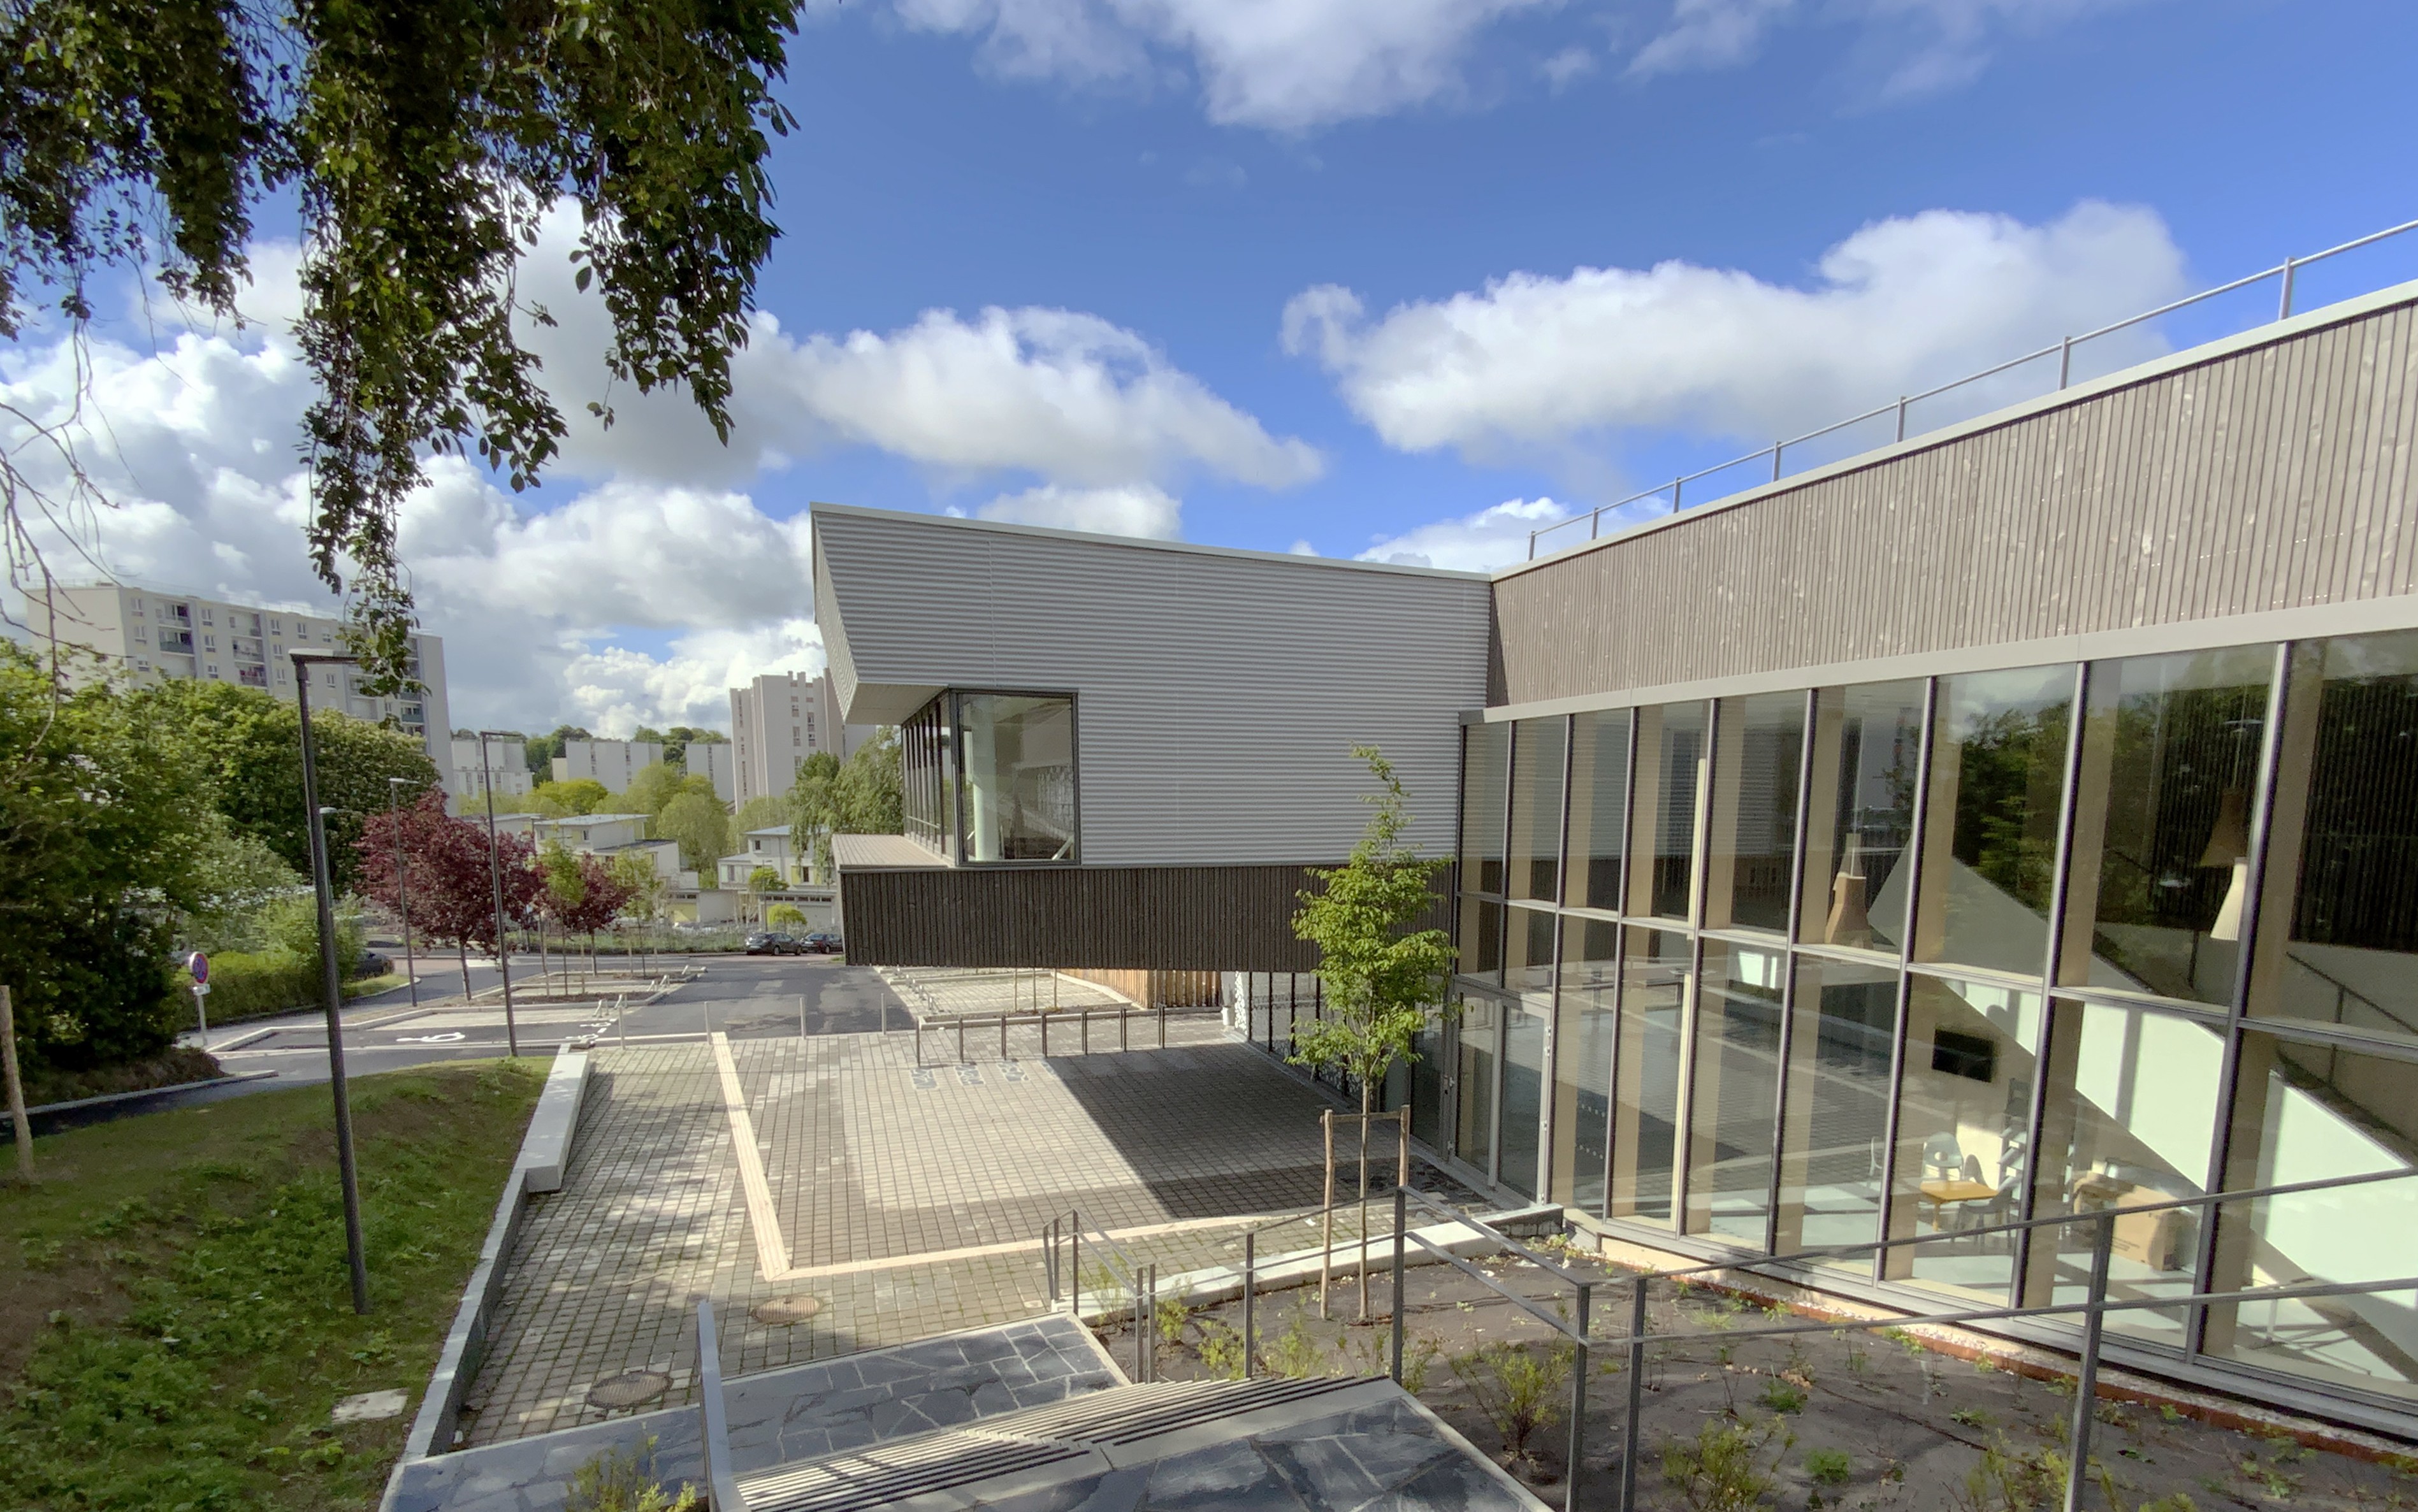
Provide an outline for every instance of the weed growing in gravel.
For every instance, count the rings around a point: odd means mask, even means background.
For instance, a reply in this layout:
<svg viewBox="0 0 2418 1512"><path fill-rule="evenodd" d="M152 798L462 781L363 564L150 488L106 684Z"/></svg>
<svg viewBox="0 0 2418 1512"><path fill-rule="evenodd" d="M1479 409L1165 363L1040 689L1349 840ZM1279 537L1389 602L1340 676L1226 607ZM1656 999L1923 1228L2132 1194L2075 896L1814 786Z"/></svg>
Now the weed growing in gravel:
<svg viewBox="0 0 2418 1512"><path fill-rule="evenodd" d="M1574 1348L1564 1342L1543 1351L1507 1343L1490 1343L1470 1353L1453 1356L1448 1364L1469 1391L1477 1405L1501 1435L1507 1461L1536 1461L1527 1445L1537 1430L1559 1419L1562 1397L1575 1356Z"/></svg>
<svg viewBox="0 0 2418 1512"><path fill-rule="evenodd" d="M1832 1486L1843 1484L1848 1479L1852 1470L1852 1459L1844 1451L1833 1447L1811 1450L1804 1459L1804 1469L1809 1478L1820 1485Z"/></svg>
<svg viewBox="0 0 2418 1512"><path fill-rule="evenodd" d="M1777 1416L1759 1424L1706 1422L1695 1440L1673 1439L1663 1448L1663 1476L1677 1489L1691 1512L1746 1512L1764 1505L1775 1484L1774 1472L1782 1457L1795 1443L1795 1436Z"/></svg>

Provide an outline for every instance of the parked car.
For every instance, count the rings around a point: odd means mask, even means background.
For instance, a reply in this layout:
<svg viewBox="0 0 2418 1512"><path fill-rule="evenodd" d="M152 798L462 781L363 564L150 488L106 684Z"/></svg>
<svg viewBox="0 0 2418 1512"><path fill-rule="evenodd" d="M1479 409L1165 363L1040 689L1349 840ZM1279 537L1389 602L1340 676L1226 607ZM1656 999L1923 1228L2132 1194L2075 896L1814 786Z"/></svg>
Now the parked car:
<svg viewBox="0 0 2418 1512"><path fill-rule="evenodd" d="M744 953L750 955L804 955L810 949L805 941L785 933L772 932L759 932L747 935L744 943Z"/></svg>
<svg viewBox="0 0 2418 1512"><path fill-rule="evenodd" d="M804 937L803 945L807 950L817 954L841 954L844 949L843 941L837 932L826 931L814 931Z"/></svg>

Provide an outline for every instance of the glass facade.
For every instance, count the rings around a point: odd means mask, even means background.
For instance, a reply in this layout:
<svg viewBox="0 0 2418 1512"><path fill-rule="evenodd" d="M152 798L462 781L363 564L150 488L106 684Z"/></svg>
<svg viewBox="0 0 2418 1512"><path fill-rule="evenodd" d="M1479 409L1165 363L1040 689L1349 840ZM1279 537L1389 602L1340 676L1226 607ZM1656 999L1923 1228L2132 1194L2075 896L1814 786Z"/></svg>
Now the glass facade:
<svg viewBox="0 0 2418 1512"><path fill-rule="evenodd" d="M2191 1305L2192 1293L2405 1276L2418 1231L2418 631L1747 695L1470 725L1463 758L1460 1011L1423 1038L1414 1118L1479 1175L1624 1227L1689 1234L1747 1255L1835 1249L1804 1261L1869 1286L1933 1291L1947 1305L2046 1306L2078 1301L2088 1285L2094 1227L2085 1222L2005 1235L1993 1227L2055 1216L2108 1222L2112 1295L2177 1303L2110 1314L2109 1330L2135 1348L2418 1404L2418 1293ZM2410 1180L2202 1209L2164 1207L2211 1193L2369 1172L2410 1172Z"/></svg>
<svg viewBox="0 0 2418 1512"><path fill-rule="evenodd" d="M1077 863L1080 856L1076 704L1072 695L964 691L942 692L900 725L903 833L950 860L961 863Z"/></svg>

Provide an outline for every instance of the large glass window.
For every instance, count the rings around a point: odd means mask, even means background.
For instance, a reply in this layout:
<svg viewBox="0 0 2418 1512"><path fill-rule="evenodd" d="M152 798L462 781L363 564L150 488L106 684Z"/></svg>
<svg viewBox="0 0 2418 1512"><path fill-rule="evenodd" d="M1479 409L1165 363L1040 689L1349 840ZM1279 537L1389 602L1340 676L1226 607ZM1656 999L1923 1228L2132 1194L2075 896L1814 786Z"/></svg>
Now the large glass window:
<svg viewBox="0 0 2418 1512"><path fill-rule="evenodd" d="M1457 1129L1454 1153L1481 1172L1492 1172L1497 1051L1503 1014L1501 1004L1492 998L1473 993L1462 997L1458 1026L1458 1058L1456 1074Z"/></svg>
<svg viewBox="0 0 2418 1512"><path fill-rule="evenodd" d="M1692 918L1693 858L1697 797L1706 756L1706 705L1691 702L1638 710L1638 756L1632 819L1634 830L1632 851L1640 860L1630 885L1630 912L1684 921Z"/></svg>
<svg viewBox="0 0 2418 1512"><path fill-rule="evenodd" d="M1500 894L1505 889L1506 792L1509 760L1510 726L1507 723L1464 725L1460 848L1462 868L1460 884L1463 889Z"/></svg>
<svg viewBox="0 0 2418 1512"><path fill-rule="evenodd" d="M1464 893L1462 902L1458 967L1461 974L1493 984L1499 983L1503 962L1504 906L1499 902Z"/></svg>
<svg viewBox="0 0 2418 1512"><path fill-rule="evenodd" d="M936 697L900 725L903 832L938 854L955 856L954 773L946 719L947 695Z"/></svg>
<svg viewBox="0 0 2418 1512"><path fill-rule="evenodd" d="M2059 1000L2053 1007L2033 1212L2036 1217L2114 1212L2108 1294L2125 1299L2188 1293L2196 1269L2200 1216L2196 1210L2128 1211L2202 1194L2211 1160L2221 1092L2224 1040L2220 1030L2179 1015ZM2034 1232L2026 1294L2028 1305L2086 1301L2096 1225L2075 1224ZM2184 1343L2185 1308L2167 1311L2131 1309L2107 1314L2107 1326L2180 1349Z"/></svg>
<svg viewBox="0 0 2418 1512"><path fill-rule="evenodd" d="M1903 947L1910 878L1903 863L1911 836L1920 768L1924 683L1914 680L1823 689L1817 695L1812 749L1800 940L1896 953Z"/></svg>
<svg viewBox="0 0 2418 1512"><path fill-rule="evenodd" d="M1619 1043L1616 1050L1612 1174L1608 1215L1670 1228L1674 1223L1675 1161L1684 1010L1690 972L1690 941L1683 933L1633 928L1627 931Z"/></svg>
<svg viewBox="0 0 2418 1512"><path fill-rule="evenodd" d="M1411 1135L1434 1149L1446 1147L1446 1092L1451 1078L1451 1069L1445 1059L1446 1034L1443 1015L1432 1011L1413 1038L1411 1068Z"/></svg>
<svg viewBox="0 0 2418 1512"><path fill-rule="evenodd" d="M1766 1243L1779 1090L1783 955L1707 939L1703 947L1692 1076L1687 1231L1719 1235L1759 1249Z"/></svg>
<svg viewBox="0 0 2418 1512"><path fill-rule="evenodd" d="M1559 895L1558 880L1567 721L1558 717L1517 721L1510 777L1509 851L1506 876L1510 897L1552 901Z"/></svg>
<svg viewBox="0 0 2418 1512"><path fill-rule="evenodd" d="M1565 903L1616 912L1620 907L1621 869L1626 833L1630 722L1630 710L1585 712L1574 716L1571 741L1569 821Z"/></svg>
<svg viewBox="0 0 2418 1512"><path fill-rule="evenodd" d="M1705 922L1707 927L1737 927L1786 933L1794 861L1806 698L1800 692L1722 699L1719 716L1711 823L1707 849Z"/></svg>
<svg viewBox="0 0 2418 1512"><path fill-rule="evenodd" d="M1533 1199L1538 1191L1549 1006L1524 1000L1505 1006L1503 1086L1499 1138L1501 1148L1498 1181L1507 1187Z"/></svg>
<svg viewBox="0 0 2418 1512"><path fill-rule="evenodd" d="M1780 1167L1780 1203L1774 1241L1776 1251L1871 1243L1878 1238L1898 975L1894 968L1799 956L1797 964ZM1867 1251L1823 1262L1869 1275L1873 1258Z"/></svg>
<svg viewBox="0 0 2418 1512"><path fill-rule="evenodd" d="M2295 651L2276 767L2279 774L2249 1010L2255 1016L2314 1021L2392 1038L2418 1037L2418 632L2332 640Z"/></svg>
<svg viewBox="0 0 2418 1512"><path fill-rule="evenodd" d="M1070 697L965 693L957 698L965 778L965 859L971 862L1033 861L1078 861L1077 799L1074 702Z"/></svg>
<svg viewBox="0 0 2418 1512"><path fill-rule="evenodd" d="M2037 977L2046 969L2047 912L2052 887L2074 668L2063 665L1941 679L1934 736L1915 956Z"/></svg>
<svg viewBox="0 0 2418 1512"><path fill-rule="evenodd" d="M2075 790L2073 849L2059 979L2065 985L2107 986L2213 1004L2231 1002L2249 873L2249 821L2273 664L2273 648L2252 647L2096 664L2091 669Z"/></svg>
<svg viewBox="0 0 2418 1512"><path fill-rule="evenodd" d="M1603 1212L1613 1054L1615 1041L1618 926L1606 922L1573 917L1563 920L1560 980L1554 1044L1555 1099L1553 1119L1552 1199L1600 1216Z"/></svg>
<svg viewBox="0 0 2418 1512"><path fill-rule="evenodd" d="M1890 1238L1946 1234L2016 1221L2029 1168L2029 1132L2035 1050L2043 1025L2039 995L1975 983L1916 976L1910 985L1890 1219ZM1998 1234L1964 1241L1947 1240L1889 1250L1884 1275L1997 1300L2008 1296L2012 1277L2014 1235Z"/></svg>
<svg viewBox="0 0 2418 1512"><path fill-rule="evenodd" d="M2256 1031L2244 1034L2233 1106L2227 1188L2237 1190L2309 1182L2368 1172L2418 1168L2418 1063L2290 1041ZM2351 1282L2410 1276L2418 1248L2418 1178L2224 1205L2219 1220L2213 1290ZM2210 1307L2203 1347L2209 1353L2365 1388L2418 1397L2418 1295L2407 1291L2300 1300L2253 1301Z"/></svg>
<svg viewBox="0 0 2418 1512"><path fill-rule="evenodd" d="M1542 1006L1550 1005L1553 992L1556 916L1546 909L1513 906L1507 911L1504 985Z"/></svg>

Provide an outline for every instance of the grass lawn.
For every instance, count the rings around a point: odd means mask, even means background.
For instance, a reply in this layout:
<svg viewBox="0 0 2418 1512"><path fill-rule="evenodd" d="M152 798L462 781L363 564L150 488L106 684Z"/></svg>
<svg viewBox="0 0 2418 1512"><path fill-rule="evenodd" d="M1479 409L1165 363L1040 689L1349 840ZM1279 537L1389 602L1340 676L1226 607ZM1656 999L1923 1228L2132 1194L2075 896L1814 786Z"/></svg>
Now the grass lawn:
<svg viewBox="0 0 2418 1512"><path fill-rule="evenodd" d="M38 1141L35 1184L0 1184L0 1506L35 1512L97 1508L374 1507L418 1404L543 1080L547 1061L458 1062L357 1078L351 1083L374 1309L365 1319L351 1312L329 1100L325 1087L261 1093L81 1129ZM400 1387L409 1402L400 1418L334 1427L329 1413L341 1397Z"/></svg>

